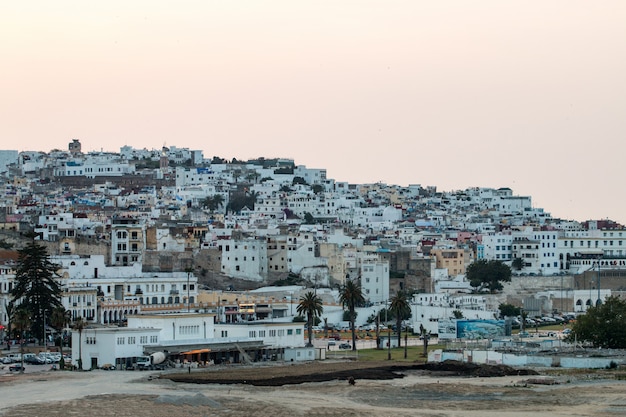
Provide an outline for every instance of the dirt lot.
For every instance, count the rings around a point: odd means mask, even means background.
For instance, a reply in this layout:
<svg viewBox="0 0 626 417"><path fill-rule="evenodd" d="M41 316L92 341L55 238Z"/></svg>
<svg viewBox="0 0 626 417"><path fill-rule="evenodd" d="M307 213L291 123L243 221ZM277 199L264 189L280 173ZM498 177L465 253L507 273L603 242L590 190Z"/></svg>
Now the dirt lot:
<svg viewBox="0 0 626 417"><path fill-rule="evenodd" d="M38 374L8 375L0 379L0 416L70 416L74 415L158 417L189 416L251 416L259 417L308 416L347 416L514 417L535 414L543 416L616 416L626 414L626 382L616 379L617 371L584 373L547 370L537 375L520 375L526 371L502 367L490 368L486 374L507 376L478 376L487 369L453 365L432 368L396 363L336 362L322 362L300 365L276 366L238 366L191 370L192 383L175 381L191 378L189 374L174 373L106 371L80 372L43 372ZM349 385L346 376L353 376L357 383Z"/></svg>
<svg viewBox="0 0 626 417"><path fill-rule="evenodd" d="M419 372L423 375L460 376L470 376L491 377L513 375L537 375L536 371L525 369L516 369L506 366L489 366L454 362L426 364L415 364L380 362L340 362L312 362L308 363L282 366L266 366L261 369L254 367L230 368L215 370L209 369L205 372L167 374L162 377L177 382L205 384L211 383L228 384L246 384L258 386L279 386L312 382L321 382L337 380L347 380L351 378L356 381L361 380L385 380L401 378L408 372Z"/></svg>

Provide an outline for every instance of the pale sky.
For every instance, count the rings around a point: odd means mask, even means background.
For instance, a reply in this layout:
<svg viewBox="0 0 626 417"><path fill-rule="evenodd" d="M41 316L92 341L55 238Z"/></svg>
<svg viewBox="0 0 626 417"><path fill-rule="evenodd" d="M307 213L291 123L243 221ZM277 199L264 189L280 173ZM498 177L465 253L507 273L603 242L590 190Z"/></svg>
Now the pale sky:
<svg viewBox="0 0 626 417"><path fill-rule="evenodd" d="M329 178L348 182L434 185L443 191L477 187L511 187L516 195L532 195L534 205L562 218L580 220L609 218L626 224L623 159L626 149L626 0L589 1L466 1L268 0L176 1L34 1L3 2L0 6L0 149L30 150L66 149L72 138L79 138L85 150L118 151L122 145L152 149L167 145L203 150L205 156L242 159L284 157L311 168L326 168Z"/></svg>

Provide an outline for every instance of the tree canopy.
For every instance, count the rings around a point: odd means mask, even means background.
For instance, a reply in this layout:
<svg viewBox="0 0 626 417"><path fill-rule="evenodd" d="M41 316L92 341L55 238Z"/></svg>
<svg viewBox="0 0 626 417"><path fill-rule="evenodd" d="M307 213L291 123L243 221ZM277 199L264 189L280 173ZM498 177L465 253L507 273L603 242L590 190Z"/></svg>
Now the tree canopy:
<svg viewBox="0 0 626 417"><path fill-rule="evenodd" d="M315 317L319 317L323 312L323 307L321 298L316 294L312 291L307 292L307 293L300 297L299 303L296 310L298 314L305 314L307 318L308 346L313 346L312 341L312 328Z"/></svg>
<svg viewBox="0 0 626 417"><path fill-rule="evenodd" d="M572 331L568 338L569 341L577 340L584 342L590 342L596 347L616 349L622 349L626 348L626 301L615 296L611 296L606 299L604 303L594 307L590 307L584 315L579 315L572 327Z"/></svg>
<svg viewBox="0 0 626 417"><path fill-rule="evenodd" d="M396 327L398 342L399 347L401 343L401 333L402 327L401 325L403 320L410 318L411 314L410 306L407 295L404 291L399 291L396 295L391 298L390 303L390 308L394 313L396 320Z"/></svg>
<svg viewBox="0 0 626 417"><path fill-rule="evenodd" d="M343 306L348 309L351 327L352 337L352 349L356 351L356 331L354 326L354 322L356 318L356 314L355 310L357 306L362 304L365 300L360 283L348 279L345 284L341 287L339 295L340 295L340 300Z"/></svg>
<svg viewBox="0 0 626 417"><path fill-rule="evenodd" d="M497 260L486 260L482 259L474 262L468 266L466 274L471 286L478 290L488 289L492 293L503 289L502 282L511 282L511 270L509 266Z"/></svg>
<svg viewBox="0 0 626 417"><path fill-rule="evenodd" d="M55 278L58 266L50 262L46 248L38 243L33 239L30 243L18 252L18 263L15 280L15 285L11 292L15 305L29 312L33 333L39 336L43 334L44 316L49 319L54 308L61 306L61 286Z"/></svg>
<svg viewBox="0 0 626 417"><path fill-rule="evenodd" d="M520 313L521 309L511 304L503 303L502 302L499 306L500 314L503 317L515 317L520 315Z"/></svg>

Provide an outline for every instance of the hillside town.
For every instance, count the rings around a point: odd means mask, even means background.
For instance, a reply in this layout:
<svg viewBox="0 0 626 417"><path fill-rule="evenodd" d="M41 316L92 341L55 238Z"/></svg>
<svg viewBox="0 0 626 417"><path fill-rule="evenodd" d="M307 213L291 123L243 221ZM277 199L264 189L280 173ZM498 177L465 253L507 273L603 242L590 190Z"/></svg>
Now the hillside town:
<svg viewBox="0 0 626 417"><path fill-rule="evenodd" d="M581 313L612 295L622 296L626 269L626 228L609 219L579 221L560 219L533 205L531 196L517 196L511 188L475 188L440 192L436 186L346 183L328 177L324 168L309 168L286 158L261 158L245 161L206 158L202 151L172 146L149 150L123 146L119 152L83 152L81 141L73 138L66 150L30 151L1 150L0 248L0 328L11 349L9 310L18 262L18 250L26 245L32 232L57 267L57 279L62 289L62 303L73 321L84 320L85 327L71 333L72 362L87 370L110 364L115 367L153 366L163 351L173 361L199 364L275 360L299 361L320 358L323 348L307 345L305 321L297 320L300 299L311 290L323 301L322 321L328 326L345 327L345 313L338 289L349 280L359 283L365 302L357 308L356 326L366 327L400 290L411 294L409 328L440 336L453 318L500 320L499 305L508 304L521 308L531 318L543 319ZM469 265L480 260L497 260L511 267L512 277L499 292L482 291L471 285L466 274ZM52 344L54 328L44 326L46 343Z"/></svg>

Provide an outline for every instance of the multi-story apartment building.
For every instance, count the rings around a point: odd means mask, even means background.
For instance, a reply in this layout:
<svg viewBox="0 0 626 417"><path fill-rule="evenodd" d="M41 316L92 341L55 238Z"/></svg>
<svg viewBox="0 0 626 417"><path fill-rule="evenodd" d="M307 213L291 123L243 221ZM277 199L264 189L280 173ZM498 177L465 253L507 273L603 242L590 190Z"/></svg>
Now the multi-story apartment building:
<svg viewBox="0 0 626 417"><path fill-rule="evenodd" d="M518 231L512 231L513 243L513 259L518 258L522 258L523 272L544 275L551 275L559 272L558 232L551 230L546 231L542 230L533 230L533 228L528 227Z"/></svg>
<svg viewBox="0 0 626 417"><path fill-rule="evenodd" d="M449 276L464 274L466 269L465 262L466 262L465 251L464 249L454 248L433 248L430 253L436 260L436 268L441 269L447 269Z"/></svg>
<svg viewBox="0 0 626 417"><path fill-rule="evenodd" d="M269 249L274 247L278 243L259 239L228 239L228 240L218 240L218 247L221 253L221 272L226 275L236 278L252 281L262 281L266 279L268 273L268 269L274 264L278 271L278 264L283 267L281 272L285 272L287 263L283 261L279 264L273 260L269 262L270 254L274 253L275 249ZM286 257L286 249L279 251Z"/></svg>
<svg viewBox="0 0 626 417"><path fill-rule="evenodd" d="M512 245L513 241L513 237L509 234L498 233L494 235L482 235L482 243L479 252L482 256L477 256L478 259L496 260L504 262L511 262L513 255Z"/></svg>
<svg viewBox="0 0 626 417"><path fill-rule="evenodd" d="M128 217L115 217L111 219L111 264L117 266L127 266L133 263L141 262L143 251L145 247L145 225L141 220Z"/></svg>
<svg viewBox="0 0 626 417"><path fill-rule="evenodd" d="M361 265L360 277L361 287L364 298L372 303L380 303L389 299L389 263L375 260L365 260Z"/></svg>

